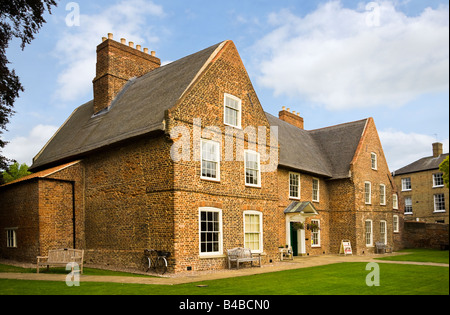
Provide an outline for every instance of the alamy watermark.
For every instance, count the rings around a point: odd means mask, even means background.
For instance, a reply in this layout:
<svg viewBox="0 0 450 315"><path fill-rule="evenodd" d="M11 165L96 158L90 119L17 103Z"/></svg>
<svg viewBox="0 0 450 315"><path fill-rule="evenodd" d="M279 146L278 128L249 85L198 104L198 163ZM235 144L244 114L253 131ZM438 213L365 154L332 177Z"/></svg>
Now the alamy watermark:
<svg viewBox="0 0 450 315"><path fill-rule="evenodd" d="M366 6L365 8L367 12L366 17L366 25L370 27L376 27L380 26L380 22L381 12L380 4L376 2L369 2Z"/></svg>
<svg viewBox="0 0 450 315"><path fill-rule="evenodd" d="M366 271L371 271L366 277L366 285L370 287L376 286L377 287L381 286L380 285L380 268L378 264L376 263L368 263L366 266Z"/></svg>
<svg viewBox="0 0 450 315"><path fill-rule="evenodd" d="M278 126L271 126L269 130L269 135L267 134L268 128L265 126L248 126L243 129L227 126L226 125L224 134L219 126L209 126L202 128L201 119L196 117L193 121L192 136L190 127L183 125L177 125L171 129L170 136L174 143L171 148L171 157L174 162L189 161L201 161L201 140L210 140L220 144L220 148L224 144L224 155L220 154L220 161L244 161L244 150L259 152L261 172L273 172L277 170L278 162ZM248 144L246 149L243 147L246 140ZM269 143L266 141L269 137Z"/></svg>
<svg viewBox="0 0 450 315"><path fill-rule="evenodd" d="M66 265L66 271L71 271L66 277L66 285L70 287L76 286L80 286L80 269L78 264L74 262L71 262Z"/></svg>
<svg viewBox="0 0 450 315"><path fill-rule="evenodd" d="M65 22L68 27L79 26L80 26L80 7L78 3L76 2L70 2L65 6L66 11L71 11L66 15Z"/></svg>

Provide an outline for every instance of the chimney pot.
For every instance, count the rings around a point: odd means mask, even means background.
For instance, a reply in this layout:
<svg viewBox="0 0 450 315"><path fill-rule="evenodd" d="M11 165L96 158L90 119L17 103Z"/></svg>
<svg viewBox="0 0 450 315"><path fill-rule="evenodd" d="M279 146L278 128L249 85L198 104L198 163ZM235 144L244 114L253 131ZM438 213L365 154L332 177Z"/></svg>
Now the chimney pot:
<svg viewBox="0 0 450 315"><path fill-rule="evenodd" d="M108 33L108 39L112 39L111 40L113 39L113 34L112 33Z"/></svg>
<svg viewBox="0 0 450 315"><path fill-rule="evenodd" d="M131 42L129 42L129 47L133 48L134 46L134 42L129 41Z"/></svg>
<svg viewBox="0 0 450 315"><path fill-rule="evenodd" d="M137 44L136 49L140 51L141 49L141 45L138 45Z"/></svg>
<svg viewBox="0 0 450 315"><path fill-rule="evenodd" d="M287 112L290 112L290 108L287 108Z"/></svg>
<svg viewBox="0 0 450 315"><path fill-rule="evenodd" d="M143 52L144 51L145 54L146 52L148 54L149 49L148 48L144 48Z"/></svg>
<svg viewBox="0 0 450 315"><path fill-rule="evenodd" d="M282 110L285 111L286 109L286 107L284 106L282 106Z"/></svg>
<svg viewBox="0 0 450 315"><path fill-rule="evenodd" d="M102 42L106 41L108 39L106 37L102 37Z"/></svg>
<svg viewBox="0 0 450 315"><path fill-rule="evenodd" d="M155 51L151 51L151 56L155 57L156 56L156 52Z"/></svg>
<svg viewBox="0 0 450 315"><path fill-rule="evenodd" d="M126 45L126 39L125 38L121 38L121 43L125 45Z"/></svg>

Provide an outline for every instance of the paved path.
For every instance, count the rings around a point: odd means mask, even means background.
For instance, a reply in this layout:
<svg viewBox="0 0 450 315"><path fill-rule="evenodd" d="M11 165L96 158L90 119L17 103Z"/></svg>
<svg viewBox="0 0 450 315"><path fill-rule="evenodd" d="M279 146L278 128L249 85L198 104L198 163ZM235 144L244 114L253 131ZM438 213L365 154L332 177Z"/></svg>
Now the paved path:
<svg viewBox="0 0 450 315"><path fill-rule="evenodd" d="M428 263L378 260L374 259L384 256L398 255L399 254L389 254L372 256L348 256L330 255L306 257L298 257L291 261L290 260L268 265L264 265L260 268L257 267L228 270L224 270L207 272L187 272L174 275L159 277L134 277L112 276L99 276L81 275L80 282L104 282L125 283L144 284L167 285L172 285L228 278L287 270L347 262L365 262L388 263L404 264L425 265L449 267L449 264ZM38 280L45 281L66 281L66 275L56 274L13 273L0 273L0 279Z"/></svg>

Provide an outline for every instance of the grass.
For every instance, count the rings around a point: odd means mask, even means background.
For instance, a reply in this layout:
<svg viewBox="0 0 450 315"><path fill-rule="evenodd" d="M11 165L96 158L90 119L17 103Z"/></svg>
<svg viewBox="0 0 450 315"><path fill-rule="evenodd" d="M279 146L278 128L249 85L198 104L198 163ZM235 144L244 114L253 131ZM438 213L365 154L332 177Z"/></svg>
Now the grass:
<svg viewBox="0 0 450 315"><path fill-rule="evenodd" d="M418 265L406 265L392 264L380 261L380 286L374 286L370 287L366 285L366 278L372 270L366 270L367 263L344 263L248 276L177 285L153 285L89 282L84 282L81 276L80 287L68 287L64 282L13 280L0 279L0 295L147 295L449 295L449 271L448 267ZM429 250L407 250L410 254L385 258L391 260L407 260L411 261L448 263L448 251L444 252ZM104 275L131 276L133 274L85 268L85 275ZM26 269L4 265L0 265L0 272L35 272L35 269ZM50 273L58 273L67 274L64 268L51 268Z"/></svg>
<svg viewBox="0 0 450 315"><path fill-rule="evenodd" d="M388 257L378 258L379 260L400 261L406 261L425 262L442 263L449 264L449 251L441 251L430 249L406 249L398 252L408 253L409 254Z"/></svg>

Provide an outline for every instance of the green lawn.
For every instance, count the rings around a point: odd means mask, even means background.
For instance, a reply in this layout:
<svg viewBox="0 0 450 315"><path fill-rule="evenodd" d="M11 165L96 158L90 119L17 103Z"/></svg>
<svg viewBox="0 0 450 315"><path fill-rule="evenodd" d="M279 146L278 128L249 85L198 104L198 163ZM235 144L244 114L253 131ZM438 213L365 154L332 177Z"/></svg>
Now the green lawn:
<svg viewBox="0 0 450 315"><path fill-rule="evenodd" d="M366 271L366 263L342 263L331 265L308 268L226 279L202 282L206 287L196 287L201 283L194 283L170 286L104 283L90 283L81 281L80 287L69 287L63 282L32 281L18 280L0 280L0 294L43 295L198 295L355 295L449 295L449 269L446 267L403 265L384 263L380 263L380 287L367 287L366 278L370 271Z"/></svg>
<svg viewBox="0 0 450 315"><path fill-rule="evenodd" d="M449 264L449 251L443 251L428 249L406 249L398 252L409 253L408 254L391 257L378 258L379 260L402 261L428 262Z"/></svg>

